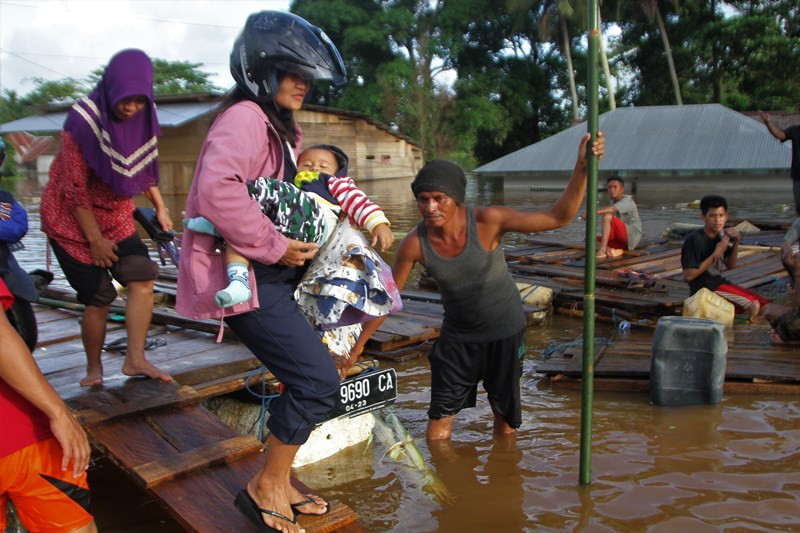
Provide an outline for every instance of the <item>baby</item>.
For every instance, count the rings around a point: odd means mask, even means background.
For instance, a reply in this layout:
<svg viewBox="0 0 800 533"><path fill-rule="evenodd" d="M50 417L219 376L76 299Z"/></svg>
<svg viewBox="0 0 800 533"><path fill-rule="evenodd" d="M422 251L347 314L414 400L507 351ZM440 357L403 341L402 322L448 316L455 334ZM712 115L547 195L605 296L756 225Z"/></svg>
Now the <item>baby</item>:
<svg viewBox="0 0 800 533"><path fill-rule="evenodd" d="M348 157L340 148L330 145L315 145L301 152L297 161L298 174L294 177L294 183L263 177L247 182L249 195L260 203L263 213L270 218L280 232L290 238L307 242L314 242L322 246L338 220L341 210L359 226L367 229L372 236L371 246L378 244L384 252L393 244L394 236L389 227L389 222L381 208L369 199L365 193L356 187L352 179L347 176ZM247 301L252 297L248 279L249 260L228 245L225 252L229 285L216 294L215 299L219 307L227 307ZM184 220L184 227L190 230L220 236L213 225L203 216Z"/></svg>

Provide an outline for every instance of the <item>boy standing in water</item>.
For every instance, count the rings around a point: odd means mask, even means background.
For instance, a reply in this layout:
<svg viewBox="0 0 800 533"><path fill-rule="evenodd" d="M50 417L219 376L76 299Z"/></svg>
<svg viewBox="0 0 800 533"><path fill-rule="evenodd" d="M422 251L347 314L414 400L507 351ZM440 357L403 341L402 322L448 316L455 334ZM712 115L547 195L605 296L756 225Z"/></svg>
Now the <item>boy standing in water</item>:
<svg viewBox="0 0 800 533"><path fill-rule="evenodd" d="M464 206L466 181L463 170L452 162L437 160L427 163L418 173L411 186L423 219L401 242L393 269L395 282L399 288L403 287L415 263L423 265L439 285L445 312L440 337L429 355L432 380L427 439L432 441L450 438L454 416L462 409L475 406L478 382L482 380L494 415L494 433L498 435L514 434L521 423L520 383L526 322L517 288L508 271L500 241L506 232L534 233L566 226L575 216L584 196L587 176L587 151L590 137L587 133L580 143L578 158L566 189L551 209L540 211L519 211L503 206ZM385 316L365 324L363 332L351 353L350 362L354 363L367 340L378 329ZM602 160L605 139L598 132L598 139L592 143L592 153Z"/></svg>

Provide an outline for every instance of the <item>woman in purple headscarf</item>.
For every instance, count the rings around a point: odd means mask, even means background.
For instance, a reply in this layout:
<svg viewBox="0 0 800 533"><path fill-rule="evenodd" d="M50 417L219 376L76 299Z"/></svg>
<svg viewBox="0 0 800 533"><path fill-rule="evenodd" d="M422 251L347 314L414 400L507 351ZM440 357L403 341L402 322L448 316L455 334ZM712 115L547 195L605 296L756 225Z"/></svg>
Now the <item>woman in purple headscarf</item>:
<svg viewBox="0 0 800 533"><path fill-rule="evenodd" d="M123 50L111 59L99 83L89 96L81 99L72 106L64 125L60 149L51 167L49 181L42 194L41 209L41 225L68 281L77 293L77 298L85 307L81 334L87 357L87 376L80 381L81 386L100 385L103 379L101 352L105 337L108 310L117 293L112 283L112 277L127 288L126 326L128 341L122 372L127 375L142 375L170 382L170 376L147 361L144 355L146 336L150 323L153 304L153 281L157 274L157 266L149 258L147 248L138 237L132 215L135 207L131 196L144 193L154 205L159 222L165 231L171 230L173 225L157 186L159 180L157 138L160 133L153 98L153 69L151 59L141 50Z"/></svg>

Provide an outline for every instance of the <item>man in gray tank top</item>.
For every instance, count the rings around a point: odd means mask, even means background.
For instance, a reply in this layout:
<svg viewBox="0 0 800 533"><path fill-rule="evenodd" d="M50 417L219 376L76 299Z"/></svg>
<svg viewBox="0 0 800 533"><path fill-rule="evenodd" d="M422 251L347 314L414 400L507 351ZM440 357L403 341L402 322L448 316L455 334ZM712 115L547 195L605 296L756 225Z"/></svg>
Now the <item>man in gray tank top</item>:
<svg viewBox="0 0 800 533"><path fill-rule="evenodd" d="M440 337L429 355L432 379L427 440L432 441L450 438L454 415L464 408L475 406L478 382L483 381L494 416L494 434L512 435L521 424L520 385L526 323L518 291L508 271L501 245L502 236L507 232L535 233L565 226L571 222L582 202L586 186L587 172L586 156L590 135L586 134L579 147L577 161L565 191L550 209L539 211L519 211L503 206L464 206L466 181L463 170L451 162L439 160L430 161L420 170L411 185L423 220L403 240L399 246L393 270L395 282L402 289L414 265L420 263L438 283L445 312ZM365 323L361 336L351 352L350 363L354 363L366 342L386 317L382 317ZM598 132L598 139L592 143L592 153L602 160L605 139Z"/></svg>

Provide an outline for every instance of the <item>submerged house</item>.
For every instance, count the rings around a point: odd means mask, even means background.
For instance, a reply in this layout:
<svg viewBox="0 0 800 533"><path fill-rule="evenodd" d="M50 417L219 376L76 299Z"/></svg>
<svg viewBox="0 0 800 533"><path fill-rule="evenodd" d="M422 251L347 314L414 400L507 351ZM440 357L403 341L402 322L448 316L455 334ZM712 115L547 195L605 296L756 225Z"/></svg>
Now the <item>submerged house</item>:
<svg viewBox="0 0 800 533"><path fill-rule="evenodd" d="M422 149L415 141L394 131L364 114L319 106L305 106L294 115L304 132L304 145L323 144L336 144L348 153L350 160L350 175L357 180L373 180L414 176L423 163ZM182 196L188 192L201 146L223 95L210 93L156 97L158 119L162 130L159 142L160 187L163 194ZM17 154L30 154L27 158L18 162L44 177L60 144L59 135L70 105L40 107L39 113L0 125L0 134L15 144ZM16 144L15 139L47 139L46 148L31 156L31 152Z"/></svg>
<svg viewBox="0 0 800 533"><path fill-rule="evenodd" d="M616 174L640 187L689 186L701 180L706 188L764 188L785 189L790 187L789 169L791 161L791 142L781 143L774 138L759 119L749 117L718 104L619 108L599 116L599 127L607 138L605 157L599 164L598 181L603 184L608 176ZM578 143L586 131L586 124L582 123L477 168L473 171L477 176L503 177L505 187L563 189L574 167Z"/></svg>

